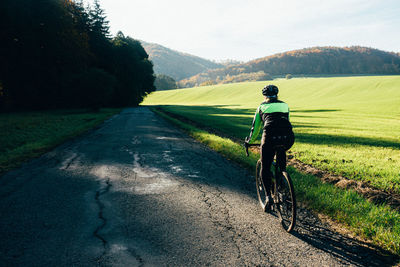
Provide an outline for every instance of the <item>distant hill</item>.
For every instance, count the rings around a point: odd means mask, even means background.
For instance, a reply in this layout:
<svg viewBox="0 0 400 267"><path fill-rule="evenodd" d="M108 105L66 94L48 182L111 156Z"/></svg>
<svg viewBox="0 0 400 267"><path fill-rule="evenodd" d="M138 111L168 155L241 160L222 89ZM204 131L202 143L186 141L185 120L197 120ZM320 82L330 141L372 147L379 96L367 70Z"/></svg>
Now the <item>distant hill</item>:
<svg viewBox="0 0 400 267"><path fill-rule="evenodd" d="M215 83L224 83L265 79L269 79L273 76L283 76L287 74L296 75L323 75L366 74L400 74L400 57L399 53L393 53L365 47L354 46L352 47L315 47L281 53L266 57L250 61L245 63L207 71L180 81L180 87L191 87L206 83L210 84Z"/></svg>
<svg viewBox="0 0 400 267"><path fill-rule="evenodd" d="M199 73L205 72L210 69L222 68L224 65L192 55L185 53L179 52L157 44L152 43L148 43L144 41L140 41L142 45L148 54L150 58L154 65L154 70L156 74L162 74L167 75L177 80L184 79L190 77Z"/></svg>

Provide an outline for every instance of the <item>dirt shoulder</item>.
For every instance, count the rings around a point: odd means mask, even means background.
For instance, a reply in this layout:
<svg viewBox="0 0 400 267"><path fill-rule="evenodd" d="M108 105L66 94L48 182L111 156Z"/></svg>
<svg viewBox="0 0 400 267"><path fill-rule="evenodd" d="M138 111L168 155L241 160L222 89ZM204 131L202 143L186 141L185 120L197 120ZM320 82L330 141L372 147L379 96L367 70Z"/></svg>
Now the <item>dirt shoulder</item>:
<svg viewBox="0 0 400 267"><path fill-rule="evenodd" d="M318 169L310 165L303 163L295 158L293 155L288 155L288 161L290 165L294 167L298 170L304 173L313 175L320 178L324 182L333 184L338 187L344 189L352 189L370 201L376 204L386 204L398 211L400 211L400 195L392 192L387 192L383 190L378 189L371 186L365 182L352 180L342 176L333 174L329 172Z"/></svg>

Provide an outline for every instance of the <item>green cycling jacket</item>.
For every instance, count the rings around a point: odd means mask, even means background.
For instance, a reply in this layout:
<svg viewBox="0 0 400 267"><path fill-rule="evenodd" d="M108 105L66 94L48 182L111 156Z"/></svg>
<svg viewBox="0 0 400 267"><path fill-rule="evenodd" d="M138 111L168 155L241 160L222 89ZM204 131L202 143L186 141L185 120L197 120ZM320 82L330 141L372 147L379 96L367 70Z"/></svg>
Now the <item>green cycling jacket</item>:
<svg viewBox="0 0 400 267"><path fill-rule="evenodd" d="M265 101L261 103L254 115L252 126L248 140L250 144L254 142L257 138L261 129L268 131L275 128L292 128L292 127L289 121L289 109L288 105L284 102L276 99L276 100Z"/></svg>

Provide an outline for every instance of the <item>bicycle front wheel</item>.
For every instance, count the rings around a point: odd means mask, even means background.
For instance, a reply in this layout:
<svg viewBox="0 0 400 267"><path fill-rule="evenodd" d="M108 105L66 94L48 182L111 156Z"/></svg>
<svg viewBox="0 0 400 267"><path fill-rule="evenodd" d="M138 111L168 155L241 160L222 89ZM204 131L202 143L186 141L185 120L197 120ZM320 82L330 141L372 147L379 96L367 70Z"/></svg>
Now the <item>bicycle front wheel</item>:
<svg viewBox="0 0 400 267"><path fill-rule="evenodd" d="M261 160L259 160L257 161L256 170L256 184L257 194L260 205L264 212L265 210L266 212L266 202L267 196L265 186L261 177Z"/></svg>
<svg viewBox="0 0 400 267"><path fill-rule="evenodd" d="M282 227L288 232L292 231L295 225L296 221L296 201L293 184L289 175L287 172L280 173L280 177L275 184L275 202Z"/></svg>

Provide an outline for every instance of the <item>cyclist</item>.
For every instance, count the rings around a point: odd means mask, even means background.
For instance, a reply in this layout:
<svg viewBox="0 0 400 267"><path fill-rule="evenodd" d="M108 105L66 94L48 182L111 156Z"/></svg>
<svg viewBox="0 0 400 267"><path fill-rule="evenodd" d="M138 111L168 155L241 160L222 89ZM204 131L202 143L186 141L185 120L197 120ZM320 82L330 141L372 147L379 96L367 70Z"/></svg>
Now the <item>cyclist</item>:
<svg viewBox="0 0 400 267"><path fill-rule="evenodd" d="M289 121L289 107L285 102L278 100L278 87L274 85L267 85L262 89L262 93L265 99L260 105L255 113L249 137L246 136L245 143L250 144L254 142L259 134L262 125L263 127L263 132L261 142L261 176L264 183L267 196L266 209L270 209L272 203L271 190L271 176L272 178L271 166L275 152L275 146L283 146L285 150L277 150L277 154L280 171L286 171L286 151L294 144L294 136L291 123Z"/></svg>

